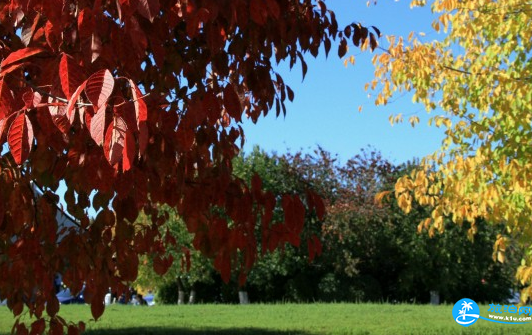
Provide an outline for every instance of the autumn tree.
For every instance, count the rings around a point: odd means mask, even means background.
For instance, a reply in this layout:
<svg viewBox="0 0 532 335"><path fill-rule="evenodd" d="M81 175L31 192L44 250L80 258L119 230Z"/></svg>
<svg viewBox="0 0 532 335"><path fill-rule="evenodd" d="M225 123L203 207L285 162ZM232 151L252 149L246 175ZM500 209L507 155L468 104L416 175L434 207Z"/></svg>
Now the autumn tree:
<svg viewBox="0 0 532 335"><path fill-rule="evenodd" d="M254 292L264 292L266 286L274 293L261 296L268 301L378 301L429 302L430 291L438 291L442 301L452 302L468 293L477 301L502 301L507 298L513 285L509 270L516 262L499 264L492 261L492 247L499 233L504 232L504 225L489 225L483 220L476 220L479 231L473 241L469 241L466 233L471 224L466 223L461 226L452 224L451 216L444 216L445 234L437 234L432 237L417 232L416 224L430 213L428 209L416 203L407 214L399 208L397 199L388 196L385 202L376 205L375 198L381 191L392 188L398 178L408 174L419 165L415 163L397 165L386 159L378 150L368 147L346 161L318 147L312 152L265 156L256 154L246 158L244 166L251 170L259 171L265 188L281 190L285 187L303 192L305 188L313 188L324 200L327 214L324 220L316 222L315 217L307 216L308 228L321 229L317 233L323 246L323 253L310 264L302 257L304 250L285 249L292 257L276 259L266 264L258 263L259 269L255 266L250 273L250 293L255 283L257 271L260 284ZM273 163L277 168L265 169L276 172L271 176L260 171L262 166Z"/></svg>
<svg viewBox="0 0 532 335"><path fill-rule="evenodd" d="M377 205L374 198L383 191L392 188L396 180L419 167L417 163L396 165L387 159L377 150L369 147L344 162L334 155L319 148L312 154L302 154L286 155L290 168L310 183L323 198L326 206L327 215L322 224L322 236L323 252L312 265L318 271L308 271L309 282L314 283L314 295L306 296L306 300L337 301L378 301L429 302L430 291L438 291L442 301L450 302L465 294L475 297L476 301L501 301L507 298L512 284L507 264L496 264L491 260L492 246L497 236L503 229L502 225L488 225L482 220L475 223L483 229L475 237L474 241L469 241L465 233L470 225L457 226L452 224L450 215L443 218L447 232L430 237L425 234L418 234L416 224L429 214L428 208L414 204L408 214L399 209L397 198L389 197Z"/></svg>
<svg viewBox="0 0 532 335"><path fill-rule="evenodd" d="M530 249L532 234L530 222L532 215L532 153L529 148L532 131L531 55L532 41L529 27L532 20L532 2L519 0L495 1L473 1L431 0L432 10L438 17L433 24L434 31L444 33L439 40L423 42L413 34L406 40L399 37L388 37L389 46L374 58L376 79L367 86L380 91L375 102L379 105L385 104L399 92L412 92L414 101L423 104L428 112L434 113L428 123L444 129L446 136L440 149L424 159L421 166L410 174L399 179L394 189L401 208L408 212L415 202L431 208L431 215L420 223L419 229L427 229L431 234L444 230L444 216L450 215L455 223L470 222L470 235L478 233L477 218L483 218L494 224L503 223L506 227L495 244L494 259L504 262L506 252L512 248ZM532 294L532 258L526 256L517 272L517 278L529 287L521 298L525 299ZM409 120L414 124L420 120L415 114ZM402 115L391 116L392 121L402 120ZM412 5L421 5L425 1L413 1Z"/></svg>
<svg viewBox="0 0 532 335"><path fill-rule="evenodd" d="M108 1L97 0L61 1L1 0L0 5L0 140L5 144L1 159L0 200L0 300L5 298L15 316L20 316L25 306L35 321L30 327L33 333L42 333L48 326L52 333L75 332L84 325L69 324L57 315L59 307L53 288L53 278L58 272L73 292L79 291L85 282L85 299L90 303L93 317L98 320L104 310L103 299L109 287L120 295L136 277L139 254L155 254L154 266L161 274L172 264L172 258L161 256L171 239L161 238L160 229L166 219L158 213L157 204L165 204L176 209L194 236L193 246L211 258L224 279L229 280L231 268L237 268L244 274L255 261L258 242L253 230L256 219L261 220L263 240L273 247L286 242L297 244L304 224L305 210L299 197L286 194L281 202L284 213L282 222L271 222L274 196L263 191L258 177L250 187L232 175L232 160L238 153L244 141L241 119L248 117L255 122L272 109L278 115L286 113L285 102L295 95L274 68L282 61L300 65L305 75L307 55L328 54L334 43L340 57L346 53L349 38L355 45L376 46L376 35L357 23L340 30L334 15L322 1L300 0L223 0L130 0ZM61 229L55 220L61 183L65 185L66 210L77 220L77 229ZM133 224L142 209L152 220L144 225ZM307 200L311 212L320 202L320 198L313 194ZM14 332L26 333L29 327L16 321ZM43 197L35 198L31 183L43 190ZM90 208L99 214L91 222L87 213Z"/></svg>

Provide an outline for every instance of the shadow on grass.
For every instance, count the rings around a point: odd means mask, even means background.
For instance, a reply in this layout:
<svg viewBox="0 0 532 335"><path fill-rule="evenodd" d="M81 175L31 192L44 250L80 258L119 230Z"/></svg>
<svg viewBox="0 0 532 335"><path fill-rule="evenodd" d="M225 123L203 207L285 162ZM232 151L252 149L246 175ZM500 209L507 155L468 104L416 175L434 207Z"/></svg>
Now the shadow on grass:
<svg viewBox="0 0 532 335"><path fill-rule="evenodd" d="M211 328L195 329L175 327L176 328L168 327L137 327L135 328L107 329L88 330L83 334L88 335L132 335L136 334L143 335L169 335L173 334L186 335L242 335L246 334L259 335L310 335L312 334L301 330L275 330L259 328L226 328L222 329L218 328Z"/></svg>

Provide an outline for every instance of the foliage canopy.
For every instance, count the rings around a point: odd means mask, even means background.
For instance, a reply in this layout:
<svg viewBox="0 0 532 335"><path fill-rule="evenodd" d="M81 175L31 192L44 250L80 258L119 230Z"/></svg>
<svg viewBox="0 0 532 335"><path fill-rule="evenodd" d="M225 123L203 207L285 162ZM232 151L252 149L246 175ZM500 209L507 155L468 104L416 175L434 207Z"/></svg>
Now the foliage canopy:
<svg viewBox="0 0 532 335"><path fill-rule="evenodd" d="M471 224L460 226L453 224L450 217L444 217L445 233L431 237L417 232L416 224L430 213L426 207L415 205L407 215L398 207L397 198L391 197L376 207L375 197L380 191L392 188L397 178L416 168L417 164L395 166L374 150L365 150L345 162L319 148L312 153L268 154L256 148L250 154L240 154L233 162L234 173L243 178L249 185L254 175L258 174L263 182L263 188L279 195L288 192L303 196L308 188L312 188L323 198L327 214L324 220L318 220L315 215L307 215L304 236L316 235L323 247L323 252L311 262L307 250L288 245L272 253L268 253L259 258L250 271L244 288L253 302L309 302L313 301L344 302L390 301L428 303L431 291L438 291L441 301L454 302L466 295L479 302L506 301L513 286L511 275L515 262L495 263L492 259L492 248L498 233L504 231L504 224L490 225L481 219L474 223L480 228L473 241L469 241L466 233ZM178 299L177 290L194 292L198 302L236 302L238 277L233 275L229 285L225 285L213 271L212 264L196 252L191 252L192 268L186 273L177 261L163 277L156 276L148 263L139 267L139 279L150 286L165 281L157 293L163 303L176 303ZM183 236L180 241L192 240L183 223L171 211L167 225L175 236ZM181 249L170 250L176 259L184 259ZM282 217L282 212L278 204L273 216ZM258 224L256 232L260 235Z"/></svg>
<svg viewBox="0 0 532 335"><path fill-rule="evenodd" d="M433 26L436 32L442 31L446 33L442 39L426 42L412 33L408 39L388 37L389 45L386 52L374 57L376 79L366 87L380 90L375 103L386 104L393 95L403 91L412 92L414 102L422 103L428 112L434 111L438 114L430 118L429 123L445 129L446 136L439 150L423 160L422 166L407 176L400 178L395 186L395 194L402 209L409 212L415 202L432 208L431 215L420 223L419 229L428 229L431 234L444 229L444 216L451 215L454 223L471 222L470 234L477 233L476 218L483 218L495 224L502 223L507 227L495 243L494 258L501 262L505 260L505 252L511 249L514 240L517 247L529 249L532 236L532 152L529 147L532 133L531 47L532 2L517 0L496 1L488 0L461 1L455 0L436 0L431 2L433 12L439 15ZM516 275L523 285L532 283L532 259L527 255ZM403 119L401 115L391 116L392 123ZM409 120L413 125L420 121L414 114ZM532 292L529 288L522 297L526 299ZM413 1L412 5L420 5L425 1Z"/></svg>

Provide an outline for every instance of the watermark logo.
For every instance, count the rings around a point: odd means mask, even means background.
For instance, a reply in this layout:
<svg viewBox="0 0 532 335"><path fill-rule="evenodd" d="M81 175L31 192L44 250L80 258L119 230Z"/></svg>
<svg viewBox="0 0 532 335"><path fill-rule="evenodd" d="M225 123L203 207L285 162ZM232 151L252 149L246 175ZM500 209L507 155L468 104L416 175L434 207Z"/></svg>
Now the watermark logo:
<svg viewBox="0 0 532 335"><path fill-rule="evenodd" d="M527 324L532 323L532 306L526 306L506 305L494 304L490 304L487 310L488 316L487 318L480 315L480 310L476 302L467 298L465 298L458 301L453 307L452 314L455 321L462 326L467 327L475 323L479 318L488 321L497 323L518 325L516 324Z"/></svg>
<svg viewBox="0 0 532 335"><path fill-rule="evenodd" d="M454 306L452 312L453 317L456 322L462 326L467 327L475 323L479 319L480 313L479 307L476 302L467 298L465 298L458 301Z"/></svg>

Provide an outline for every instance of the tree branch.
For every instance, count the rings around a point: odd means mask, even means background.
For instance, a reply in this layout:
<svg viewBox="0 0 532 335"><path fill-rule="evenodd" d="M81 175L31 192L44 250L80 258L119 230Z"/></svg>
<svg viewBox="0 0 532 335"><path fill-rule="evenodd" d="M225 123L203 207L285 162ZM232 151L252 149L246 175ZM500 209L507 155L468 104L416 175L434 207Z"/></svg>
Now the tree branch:
<svg viewBox="0 0 532 335"><path fill-rule="evenodd" d="M24 79L18 79L22 82L26 84L30 87L36 92L44 96L47 96L64 103L66 104L70 103L68 99L58 97L50 93L35 85L29 81ZM77 102L75 105L78 107L92 107L93 105L89 103L85 103Z"/></svg>

